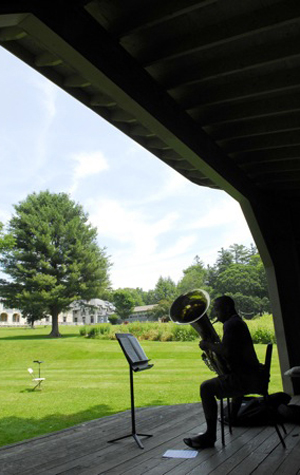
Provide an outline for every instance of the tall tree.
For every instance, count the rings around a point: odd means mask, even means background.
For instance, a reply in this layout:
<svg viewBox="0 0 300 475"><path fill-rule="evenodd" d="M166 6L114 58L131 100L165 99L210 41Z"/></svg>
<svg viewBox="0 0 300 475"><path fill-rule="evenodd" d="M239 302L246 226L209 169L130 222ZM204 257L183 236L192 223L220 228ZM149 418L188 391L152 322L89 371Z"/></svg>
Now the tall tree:
<svg viewBox="0 0 300 475"><path fill-rule="evenodd" d="M270 304L267 291L264 268L259 256L255 255L256 256L251 256L249 264L239 264L233 263L225 270L218 275L215 288L217 294L228 294L234 299L241 313L247 318L259 313L270 310Z"/></svg>
<svg viewBox="0 0 300 475"><path fill-rule="evenodd" d="M193 264L183 271L184 276L179 282L177 286L178 293L181 294L196 288L205 288L207 285L206 279L207 275L207 271L203 263L197 255L194 259Z"/></svg>
<svg viewBox="0 0 300 475"><path fill-rule="evenodd" d="M175 298L177 292L176 285L173 280L169 277L166 278L160 277L155 287L154 292L155 303L157 303L162 300L171 300Z"/></svg>
<svg viewBox="0 0 300 475"><path fill-rule="evenodd" d="M245 295L261 295L261 286L257 270L254 266L247 265L241 264L231 264L226 270L219 275L217 282L217 286L216 290L221 294L229 292L234 293L240 292Z"/></svg>
<svg viewBox="0 0 300 475"><path fill-rule="evenodd" d="M169 313L170 315L170 308L173 302L174 301L163 299L165 300L162 300L153 308L152 313L152 318L153 320L157 320L161 319L166 322L170 320Z"/></svg>
<svg viewBox="0 0 300 475"><path fill-rule="evenodd" d="M269 299L267 280L266 272L262 261L260 255L257 253L253 255L251 255L250 259L249 264L255 267L257 272L258 277L260 284L261 291L260 296L261 298L265 298Z"/></svg>
<svg viewBox="0 0 300 475"><path fill-rule="evenodd" d="M129 290L119 289L113 293L113 302L116 308L116 312L121 319L125 319L129 317L131 314L135 306L134 298L132 296Z"/></svg>
<svg viewBox="0 0 300 475"><path fill-rule="evenodd" d="M229 246L229 250L231 253L233 257L233 262L237 264L245 264L249 263L250 256L253 254L253 248L249 249L246 246L234 243L233 245Z"/></svg>
<svg viewBox="0 0 300 475"><path fill-rule="evenodd" d="M4 228L4 226L2 222L0 222L0 252L4 251L6 249L10 249L12 248L14 244L14 240L13 236L9 233L5 233Z"/></svg>
<svg viewBox="0 0 300 475"><path fill-rule="evenodd" d="M145 305L143 298L143 292L141 288L131 288L126 287L126 288L122 289L127 291L130 293L132 297L134 302L134 306L141 306Z"/></svg>
<svg viewBox="0 0 300 475"><path fill-rule="evenodd" d="M210 266L212 265L207 265L207 267L206 272L207 270L206 279L207 289L209 289L210 296L213 298L215 297L215 290L216 284L218 277L219 273L216 265Z"/></svg>
<svg viewBox="0 0 300 475"><path fill-rule="evenodd" d="M146 306L147 305L151 305L157 303L157 301L155 295L155 290L153 289L149 289L151 290L145 291L143 293L143 300Z"/></svg>
<svg viewBox="0 0 300 475"><path fill-rule="evenodd" d="M56 337L60 336L58 324L58 314L69 308L73 301L82 299L87 300L101 296L101 292L106 289L109 284L108 271L110 264L104 248L99 248L97 241L97 230L90 225L88 218L82 207L71 200L66 193L52 194L47 190L38 194L34 193L30 195L22 202L15 206L15 214L9 222L9 231L14 239L14 247L10 250L4 250L0 263L3 270L10 278L9 280L1 279L0 284L0 294L6 304L24 311L24 315L43 316L46 312L52 316L52 329L50 336Z"/></svg>
<svg viewBox="0 0 300 475"><path fill-rule="evenodd" d="M233 256L231 252L232 251L226 250L222 247L220 251L218 251L218 257L215 266L218 272L219 273L223 272L229 265L233 263Z"/></svg>

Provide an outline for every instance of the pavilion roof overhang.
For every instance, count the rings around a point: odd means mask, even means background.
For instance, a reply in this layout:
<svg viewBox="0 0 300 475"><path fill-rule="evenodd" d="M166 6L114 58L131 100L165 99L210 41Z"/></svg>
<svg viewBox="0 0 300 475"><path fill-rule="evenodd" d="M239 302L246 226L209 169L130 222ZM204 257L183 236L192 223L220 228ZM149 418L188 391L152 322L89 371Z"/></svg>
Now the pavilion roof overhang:
<svg viewBox="0 0 300 475"><path fill-rule="evenodd" d="M125 8L122 0L26 1L6 0L0 4L0 41L3 46L187 178L198 185L225 190L240 201L245 197L253 201L276 198L288 202L298 200L300 195L300 7L299 1L257 0L184 0L159 2L155 0L128 0Z"/></svg>

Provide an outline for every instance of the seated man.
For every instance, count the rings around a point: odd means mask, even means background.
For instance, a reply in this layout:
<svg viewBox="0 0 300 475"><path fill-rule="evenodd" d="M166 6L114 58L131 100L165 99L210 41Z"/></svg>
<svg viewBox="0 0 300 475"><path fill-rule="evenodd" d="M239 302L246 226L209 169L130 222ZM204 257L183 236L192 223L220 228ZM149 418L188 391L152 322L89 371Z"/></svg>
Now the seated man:
<svg viewBox="0 0 300 475"><path fill-rule="evenodd" d="M217 415L217 403L216 398L234 397L231 411L233 417L236 415L241 404L242 396L253 392L258 392L260 385L261 365L258 360L256 355L250 333L246 324L236 312L233 299L228 296L223 296L216 299L214 303L213 310L216 315L218 320L223 323L223 337L221 343L212 343L202 340L199 347L204 351L211 350L217 354L225 358L231 371L229 374L222 375L203 382L200 387L200 394L207 425L206 432L195 437L184 439L185 444L195 449L205 448L214 446L216 439Z"/></svg>

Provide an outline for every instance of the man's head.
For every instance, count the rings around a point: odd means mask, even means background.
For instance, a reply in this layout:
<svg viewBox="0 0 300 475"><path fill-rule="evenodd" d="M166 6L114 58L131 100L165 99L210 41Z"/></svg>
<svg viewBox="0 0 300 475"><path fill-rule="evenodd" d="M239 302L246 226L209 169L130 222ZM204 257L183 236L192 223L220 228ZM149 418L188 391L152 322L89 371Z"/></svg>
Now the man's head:
<svg viewBox="0 0 300 475"><path fill-rule="evenodd" d="M235 304L233 299L230 297L225 295L215 299L213 307L213 313L217 318L217 320L223 323L227 320L233 315L237 313L235 308Z"/></svg>

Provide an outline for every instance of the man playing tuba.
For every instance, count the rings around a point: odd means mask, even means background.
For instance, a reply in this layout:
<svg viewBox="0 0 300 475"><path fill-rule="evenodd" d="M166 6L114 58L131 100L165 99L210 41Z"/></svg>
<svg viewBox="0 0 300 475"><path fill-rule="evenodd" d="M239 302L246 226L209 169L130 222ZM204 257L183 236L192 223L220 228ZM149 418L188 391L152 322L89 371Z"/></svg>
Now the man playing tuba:
<svg viewBox="0 0 300 475"><path fill-rule="evenodd" d="M213 447L216 440L217 416L217 403L216 398L222 398L233 397L231 413L232 419L236 416L241 404L243 395L258 392L260 385L261 366L256 355L250 333L246 324L237 313L233 299L228 296L223 296L216 299L214 303L213 310L218 320L223 323L223 336L222 341L218 343L202 340L199 344L201 349L206 352L212 351L227 361L230 371L228 374L222 374L214 378L203 382L200 387L200 394L207 426L206 432L195 437L184 439L185 444L192 448L197 449Z"/></svg>

